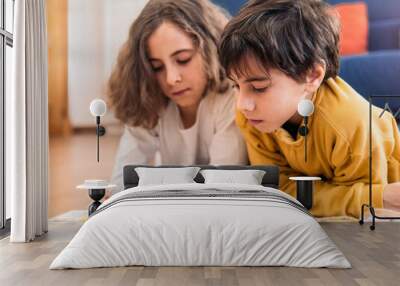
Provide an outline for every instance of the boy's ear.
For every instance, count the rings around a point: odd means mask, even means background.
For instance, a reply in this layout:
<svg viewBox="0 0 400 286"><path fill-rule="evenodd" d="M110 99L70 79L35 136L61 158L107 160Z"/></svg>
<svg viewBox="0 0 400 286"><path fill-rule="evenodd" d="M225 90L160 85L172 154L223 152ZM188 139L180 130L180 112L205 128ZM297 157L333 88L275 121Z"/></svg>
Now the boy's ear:
<svg viewBox="0 0 400 286"><path fill-rule="evenodd" d="M316 92L317 90L320 86L324 79L326 71L326 67L325 62L321 62L323 63L317 63L307 72L306 79L306 88L307 92L312 93Z"/></svg>

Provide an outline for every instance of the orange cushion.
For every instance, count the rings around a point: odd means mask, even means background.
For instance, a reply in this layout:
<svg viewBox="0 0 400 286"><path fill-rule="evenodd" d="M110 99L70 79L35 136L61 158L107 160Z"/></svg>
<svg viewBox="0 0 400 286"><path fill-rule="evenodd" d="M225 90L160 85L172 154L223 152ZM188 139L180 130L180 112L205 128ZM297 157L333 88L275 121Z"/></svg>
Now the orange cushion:
<svg viewBox="0 0 400 286"><path fill-rule="evenodd" d="M334 5L335 9L338 13L341 25L340 38L340 55L350 55L355 54L366 53L368 49L368 10L367 6L365 2L355 2L351 3L347 3Z"/></svg>

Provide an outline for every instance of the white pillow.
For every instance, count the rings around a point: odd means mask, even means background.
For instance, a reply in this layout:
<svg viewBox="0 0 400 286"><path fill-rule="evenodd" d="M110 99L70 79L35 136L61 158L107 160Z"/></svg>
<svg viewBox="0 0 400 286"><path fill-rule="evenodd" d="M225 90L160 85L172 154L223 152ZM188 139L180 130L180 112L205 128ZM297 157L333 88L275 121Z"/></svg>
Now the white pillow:
<svg viewBox="0 0 400 286"><path fill-rule="evenodd" d="M167 168L156 168L138 167L134 169L138 175L139 179L138 186L153 185L176 184L195 183L194 179L201 168L197 167Z"/></svg>
<svg viewBox="0 0 400 286"><path fill-rule="evenodd" d="M262 170L248 169L250 170L227 170L211 169L201 170L200 172L204 178L206 183L231 183L242 184L257 185L261 185L264 176L266 172Z"/></svg>

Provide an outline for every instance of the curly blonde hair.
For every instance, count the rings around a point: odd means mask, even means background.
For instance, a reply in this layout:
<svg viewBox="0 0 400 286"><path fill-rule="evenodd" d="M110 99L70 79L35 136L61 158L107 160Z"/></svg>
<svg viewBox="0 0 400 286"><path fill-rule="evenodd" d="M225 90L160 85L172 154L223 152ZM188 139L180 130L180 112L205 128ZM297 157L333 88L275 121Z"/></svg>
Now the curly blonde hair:
<svg viewBox="0 0 400 286"><path fill-rule="evenodd" d="M224 70L218 61L218 43L224 28L228 21L229 13L207 0L150 0L130 27L129 36L119 53L117 61L108 83L107 95L109 104L114 111L116 118L129 126L139 126L149 129L154 128L158 121L160 113L168 103L168 98L163 94L157 81L147 55L147 41L150 36L163 22L168 21L176 25L191 36L194 44L201 54L208 80L206 95L210 90L219 93L227 92L229 85Z"/></svg>

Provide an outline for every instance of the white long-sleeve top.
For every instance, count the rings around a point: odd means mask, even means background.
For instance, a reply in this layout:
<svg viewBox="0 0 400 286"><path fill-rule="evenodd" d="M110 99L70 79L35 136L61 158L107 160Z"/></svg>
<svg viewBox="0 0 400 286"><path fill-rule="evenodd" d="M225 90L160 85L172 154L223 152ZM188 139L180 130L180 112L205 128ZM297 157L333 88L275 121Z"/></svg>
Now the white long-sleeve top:
<svg viewBox="0 0 400 286"><path fill-rule="evenodd" d="M121 191L123 187L122 173L124 165L153 164L157 151L161 156L161 164L187 165L194 164L209 164L213 165L232 164L248 164L248 158L245 143L235 123L235 99L232 93L209 95L202 99L198 108L195 124L184 130L177 105L171 100L161 115L155 128L149 130L141 127L133 127L125 126L118 149L111 182L118 186L113 192Z"/></svg>

